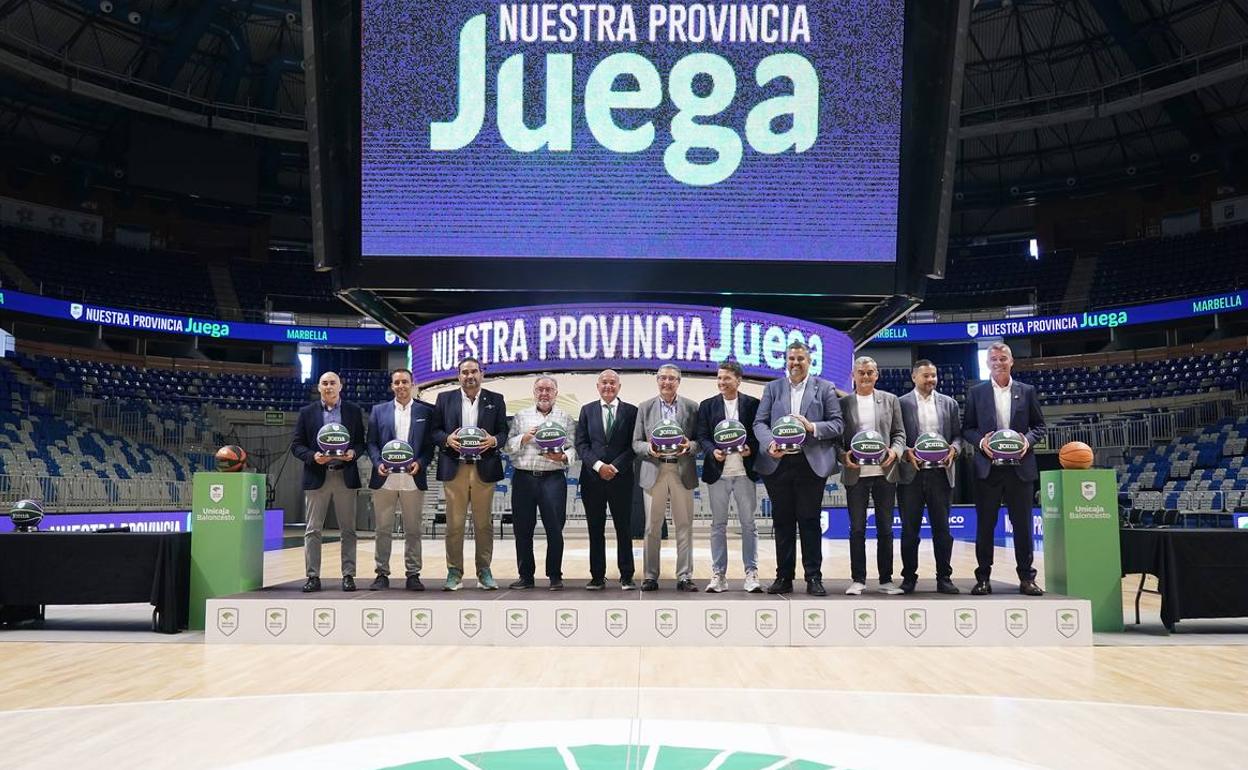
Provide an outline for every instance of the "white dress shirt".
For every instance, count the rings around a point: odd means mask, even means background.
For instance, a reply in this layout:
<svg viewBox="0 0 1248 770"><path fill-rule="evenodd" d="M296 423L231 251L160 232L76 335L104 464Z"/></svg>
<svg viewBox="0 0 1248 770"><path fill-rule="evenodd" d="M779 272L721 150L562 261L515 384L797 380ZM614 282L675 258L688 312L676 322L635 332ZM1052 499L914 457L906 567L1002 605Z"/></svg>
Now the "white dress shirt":
<svg viewBox="0 0 1248 770"><path fill-rule="evenodd" d="M916 394L918 426L920 433L934 433L941 434L940 422L936 407L935 391L925 397L916 390Z"/></svg>
<svg viewBox="0 0 1248 770"><path fill-rule="evenodd" d="M461 427L478 427L478 419L481 396L481 392L479 389L476 400L471 400L461 388Z"/></svg>
<svg viewBox="0 0 1248 770"><path fill-rule="evenodd" d="M1011 389L1012 379L1003 387L998 386L995 380L992 380L994 403L997 421L997 430L1002 430L1010 428L1010 417L1012 397Z"/></svg>
<svg viewBox="0 0 1248 770"><path fill-rule="evenodd" d="M726 453L721 477L735 477L747 475L744 464L744 459L739 451ZM739 420L739 400L723 398L725 413L725 419Z"/></svg>
<svg viewBox="0 0 1248 770"><path fill-rule="evenodd" d="M394 434L397 440L407 441L410 434L412 407L413 401L409 400L406 406L400 404L397 399L393 402L395 407L394 418ZM394 491L409 491L418 489L414 477L409 473L393 472L386 477L382 488Z"/></svg>
<svg viewBox="0 0 1248 770"><path fill-rule="evenodd" d="M858 427L860 431L877 429L876 409L874 398L874 393L865 396L855 393L858 416ZM883 475L883 471L879 465L862 465L859 476L866 477Z"/></svg>
<svg viewBox="0 0 1248 770"><path fill-rule="evenodd" d="M809 382L809 374L801 383L794 385L790 379L789 384L791 392L790 397L790 414L797 415L802 415L801 405L806 387Z"/></svg>

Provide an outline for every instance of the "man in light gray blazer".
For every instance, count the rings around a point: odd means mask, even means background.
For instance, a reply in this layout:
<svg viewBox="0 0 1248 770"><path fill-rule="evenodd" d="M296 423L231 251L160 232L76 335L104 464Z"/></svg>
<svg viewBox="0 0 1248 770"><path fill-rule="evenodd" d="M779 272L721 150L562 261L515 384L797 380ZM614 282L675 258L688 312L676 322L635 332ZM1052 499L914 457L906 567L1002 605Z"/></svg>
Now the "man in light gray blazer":
<svg viewBox="0 0 1248 770"><path fill-rule="evenodd" d="M846 488L850 528L851 585L845 592L849 595L861 595L866 585L866 526L868 505L874 501L877 542L877 563L880 592L891 595L903 592L892 581L893 559L893 512L896 499L899 460L906 450L905 435L898 398L894 395L874 388L879 375L877 362L869 356L859 356L854 363L854 391L843 397L840 402L844 423L845 446L859 431L874 430L880 433L890 445L880 465L860 465L848 451L841 451L842 467L841 482Z"/></svg>
<svg viewBox="0 0 1248 770"><path fill-rule="evenodd" d="M796 562L796 535L800 534L803 567L809 595L826 596L822 582L821 563L822 533L820 529L821 504L827 477L838 471L836 443L842 434L843 423L838 398L832 382L810 374L810 351L804 343L794 342L786 350L786 377L768 383L761 399L753 427L761 450L754 467L763 478L771 503L777 557L777 578L767 590L771 595L792 593ZM807 436L800 452L788 455L777 449L770 426L789 413L798 418L806 428Z"/></svg>
<svg viewBox="0 0 1248 770"><path fill-rule="evenodd" d="M667 508L670 500L677 547L677 591L698 591L692 579L692 551L693 493L698 483L695 461L697 402L677 395L682 373L674 364L664 364L656 373L659 395L639 404L633 435L633 450L641 460L638 481L648 500L645 529L642 591L657 591L660 572L661 535ZM679 455L673 457L661 456L651 444L650 434L663 419L670 419L679 424L685 436Z"/></svg>
<svg viewBox="0 0 1248 770"><path fill-rule="evenodd" d="M902 591L908 594L914 591L917 580L918 553L923 511L926 506L932 533L933 548L936 564L937 589L940 593L956 594L960 591L952 582L951 556L953 541L949 525L950 503L956 480L955 460L963 446L960 409L955 399L936 391L937 369L931 361L924 359L914 362L911 375L915 388L899 398L907 446L913 447L919 435L930 432L938 433L950 443L950 450L942 468L920 468L912 449L906 449L906 459L900 465L899 505L902 518L901 553L902 561Z"/></svg>

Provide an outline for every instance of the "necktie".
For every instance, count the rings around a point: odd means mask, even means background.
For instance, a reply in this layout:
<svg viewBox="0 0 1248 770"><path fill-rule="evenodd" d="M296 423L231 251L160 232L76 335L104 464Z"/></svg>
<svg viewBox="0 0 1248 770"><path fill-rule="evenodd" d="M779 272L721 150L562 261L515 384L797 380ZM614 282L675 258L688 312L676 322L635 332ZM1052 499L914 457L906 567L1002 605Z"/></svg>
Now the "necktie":
<svg viewBox="0 0 1248 770"><path fill-rule="evenodd" d="M610 404L606 406L607 411L606 428L606 436L609 441L612 436L615 423L614 412L614 404Z"/></svg>

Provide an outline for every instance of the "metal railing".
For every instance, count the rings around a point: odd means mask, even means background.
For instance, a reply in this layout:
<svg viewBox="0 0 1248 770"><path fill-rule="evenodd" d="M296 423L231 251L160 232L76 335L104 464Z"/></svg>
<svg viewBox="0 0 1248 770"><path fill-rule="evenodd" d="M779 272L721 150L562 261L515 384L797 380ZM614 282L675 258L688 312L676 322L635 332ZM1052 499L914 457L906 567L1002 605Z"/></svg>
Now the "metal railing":
<svg viewBox="0 0 1248 770"><path fill-rule="evenodd" d="M1227 416L1237 416L1243 413L1243 405L1228 398L1204 402L1165 411L1118 419L1107 419L1097 423L1085 424L1055 425L1048 429L1046 437L1048 446L1056 449L1071 441L1081 441L1099 449L1146 449L1158 444L1166 443L1177 437L1193 433Z"/></svg>
<svg viewBox="0 0 1248 770"><path fill-rule="evenodd" d="M129 479L103 478L93 475L54 476L27 474L0 474L0 496L9 501L26 498L42 501L45 511L67 513L82 511L114 511L190 509L192 498L192 482L168 478L139 478Z"/></svg>

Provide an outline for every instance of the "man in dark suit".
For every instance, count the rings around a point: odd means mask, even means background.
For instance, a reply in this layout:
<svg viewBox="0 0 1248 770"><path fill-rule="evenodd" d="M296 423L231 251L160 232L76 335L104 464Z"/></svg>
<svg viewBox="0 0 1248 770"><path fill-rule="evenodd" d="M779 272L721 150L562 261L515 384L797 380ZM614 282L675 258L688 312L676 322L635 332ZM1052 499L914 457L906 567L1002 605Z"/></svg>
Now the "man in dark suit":
<svg viewBox="0 0 1248 770"><path fill-rule="evenodd" d="M810 350L803 342L792 342L786 350L786 376L768 383L759 406L753 428L762 451L754 465L764 480L771 502L777 557L777 578L766 590L772 594L792 593L796 562L796 535L800 533L802 559L808 594L825 597L821 569L822 559L821 504L827 478L838 471L836 445L842 434L843 422L836 390L832 382L810 374ZM806 427L807 435L800 451L788 455L776 446L770 427L780 418L792 414Z"/></svg>
<svg viewBox="0 0 1248 770"><path fill-rule="evenodd" d="M356 569L356 497L361 485L356 459L365 451L365 428L362 408L340 398L342 383L336 372L324 372L318 381L319 400L303 407L300 411L290 447L291 453L304 464L302 486L305 491L305 567L307 579L303 587L304 592L321 591L320 573L322 532L331 501L339 524L341 542L342 591L355 591L354 577ZM316 436L323 426L330 423L338 423L346 427L351 437L351 445L346 455L340 458L329 456L320 451Z"/></svg>
<svg viewBox="0 0 1248 770"><path fill-rule="evenodd" d="M1034 488L1038 475L1036 459L1031 449L1045 434L1045 422L1034 387L1011 379L1013 360L1009 345L997 341L987 348L990 381L972 387L968 395L962 434L966 444L979 449L974 458L976 486L974 495L977 515L976 550L977 563L976 582L972 595L992 594L990 578L994 555L994 531L1003 499L1012 525L1020 593L1035 596L1044 594L1035 582L1036 571L1033 567L1032 515ZM993 457L987 443L992 433L1007 428L1024 435L1025 453L1019 465L1005 464Z"/></svg>
<svg viewBox="0 0 1248 770"><path fill-rule="evenodd" d="M639 471L639 484L647 500L643 560L644 578L641 591L657 591L660 573L661 538L667 510L670 501L677 551L677 591L698 591L693 579L692 523L693 517L693 491L697 486L695 434L697 403L677 395L682 373L675 364L663 364L656 373L658 395L639 404L633 435L633 450L642 460ZM661 455L650 439L655 428L666 419L680 425L684 438L676 455Z"/></svg>
<svg viewBox="0 0 1248 770"><path fill-rule="evenodd" d="M636 406L619 400L620 377L613 369L600 372L596 386L601 400L583 406L579 414L575 434L575 450L581 461L580 487L588 528L590 560L590 579L586 590L602 590L605 586L606 561L605 552L605 527L608 505L617 541L617 562L622 590L633 590L635 569L631 531L631 516L634 481L632 439L637 413Z"/></svg>
<svg viewBox="0 0 1248 770"><path fill-rule="evenodd" d="M738 390L744 373L738 361L727 360L719 364L717 375L718 395L704 400L699 404L697 416L697 439L704 455L702 479L707 485L712 517L710 540L712 560L712 578L707 588L708 592L718 593L726 590L727 550L727 530L730 504L734 499L742 532L742 554L745 576L743 590L752 594L763 591L757 575L757 534L755 521L758 473L753 469L759 446L752 429L760 400ZM735 419L747 428L747 440L741 451L726 453L717 447L712 436L715 426L724 419Z"/></svg>
<svg viewBox="0 0 1248 770"><path fill-rule="evenodd" d="M391 388L395 399L375 405L370 412L367 447L374 466L370 481L375 519L375 562L376 576L370 590L381 590L389 587L391 547L396 510L401 508L401 519L404 531L404 560L407 590L425 590L419 576L422 564L421 541L421 515L427 483L427 469L432 460L433 446L431 431L432 406L412 398L412 375L410 369L400 368L391 372ZM396 439L406 441L416 453L416 460L406 473L391 473L382 463L381 450L387 443Z"/></svg>
<svg viewBox="0 0 1248 770"><path fill-rule="evenodd" d="M438 448L437 480L444 482L447 521L446 556L448 572L443 590L453 591L461 588L464 571L463 544L467 512L471 505L474 525L475 561L479 589L496 590L498 586L491 572L493 537L492 499L496 483L505 477L499 448L506 439L508 431L505 402L502 395L482 388L483 369L478 359L468 356L458 366L459 389L439 393L434 407L432 437ZM469 426L480 428L488 434L483 452L477 457L460 457L458 431Z"/></svg>
<svg viewBox="0 0 1248 770"><path fill-rule="evenodd" d="M956 594L960 591L952 582L951 556L953 543L949 522L951 497L956 480L955 460L962 449L960 408L953 398L936 391L938 370L930 360L916 361L912 368L913 389L899 399L907 444L906 459L900 465L899 505L902 519L901 554L903 567L901 589L906 594L913 593L917 581L918 555L924 506L927 510L936 565L936 586L939 593ZM936 432L949 442L950 448L942 467L922 468L912 449L919 435Z"/></svg>

